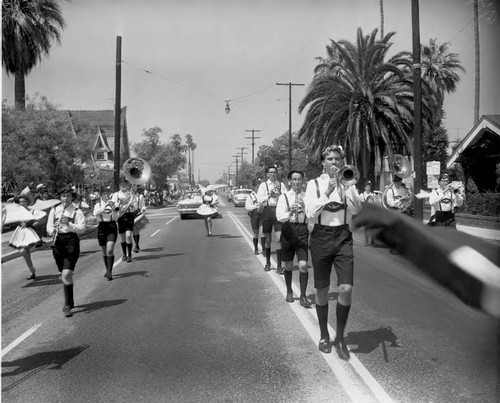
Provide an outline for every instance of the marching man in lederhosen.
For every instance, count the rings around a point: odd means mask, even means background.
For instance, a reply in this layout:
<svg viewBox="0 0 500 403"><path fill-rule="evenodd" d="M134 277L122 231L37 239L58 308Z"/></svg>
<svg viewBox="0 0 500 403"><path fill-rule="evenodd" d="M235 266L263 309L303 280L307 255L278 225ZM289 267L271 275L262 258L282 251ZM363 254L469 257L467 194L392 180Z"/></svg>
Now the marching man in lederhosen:
<svg viewBox="0 0 500 403"><path fill-rule="evenodd" d="M276 207L279 195L285 192L286 188L284 184L276 180L277 176L277 167L274 165L267 167L266 172L267 176L267 180L261 183L257 192L257 194L259 201L263 205L262 220L262 231L266 239L265 248L266 263L264 269L266 271L270 271L271 269L270 265L272 234L273 227L275 232L276 242L277 272L279 274L284 274L282 266L282 253L280 240L281 234L281 224L276 217Z"/></svg>
<svg viewBox="0 0 500 403"><path fill-rule="evenodd" d="M259 231L262 224L262 217L263 205L259 201L256 193L252 189L252 192L247 196L245 204L245 208L250 216L251 227L253 232L253 236L254 254L257 255L259 254L258 248L259 236ZM265 254L265 238L263 235L261 238L261 243L262 253Z"/></svg>
<svg viewBox="0 0 500 403"><path fill-rule="evenodd" d="M119 213L119 207L110 199L108 200L108 194L103 194L101 199L95 204L93 214L97 217L98 221L97 237L99 245L102 249L104 262L106 270L104 277L111 282L112 279L112 271L114 263L114 249L117 238L117 221Z"/></svg>
<svg viewBox="0 0 500 403"><path fill-rule="evenodd" d="M137 199L135 194L130 190L131 184L125 180L120 183L120 190L112 195L112 200L119 208L118 229L121 239L121 245L123 253L122 261L132 262L132 237L134 225L134 211L137 210Z"/></svg>
<svg viewBox="0 0 500 403"><path fill-rule="evenodd" d="M325 171L319 177L308 182L305 199L305 209L307 217L314 225L310 238L310 247L314 276L314 286L317 290L316 297L316 308L320 331L319 351L330 354L332 346L328 329L328 310L330 279L333 264L337 276L338 292L338 297L336 309L336 337L333 344L340 358L346 360L350 358L349 351L344 340L344 333L351 305L353 282L353 238L349 226L352 219L361 209L361 200L355 186L345 187L338 177L338 170L344 163L344 152L339 146L329 146L321 153L321 162Z"/></svg>
<svg viewBox="0 0 500 403"><path fill-rule="evenodd" d="M430 193L429 202L434 209L435 213L431 219L431 226L444 226L451 227L456 229L456 224L454 210L463 205L464 199L462 195L460 194L458 189L455 190L449 183L449 177L447 173L444 173L439 176L438 181L439 186Z"/></svg>
<svg viewBox="0 0 500 403"><path fill-rule="evenodd" d="M308 239L309 235L307 219L305 212L304 200L305 194L302 190L304 175L303 171L293 170L288 173L288 180L291 185L291 189L279 196L276 212L277 219L282 223L281 243L282 245L282 256L285 267L284 277L287 289L286 301L291 303L294 301L292 287L292 281L293 259L296 254L299 270L300 297L299 301L302 306L306 308L310 308L311 304L306 295L309 274L307 265L308 255Z"/></svg>
<svg viewBox="0 0 500 403"><path fill-rule="evenodd" d="M137 204L136 203L137 208L134 212L134 220L140 215L146 212L145 200L144 193L144 188L139 185L136 190ZM135 244L134 253L140 253L140 248L139 244L140 240L140 233L141 229L136 225L134 225L133 234L133 239Z"/></svg>
<svg viewBox="0 0 500 403"><path fill-rule="evenodd" d="M80 242L78 234L85 232L85 221L83 212L73 204L77 194L69 187L65 187L60 192L61 203L50 211L47 223L47 232L49 236L54 236L53 243L53 255L62 278L65 302L63 308L63 312L66 317L72 316L71 310L74 306L73 287L74 283L73 278L73 273L80 254Z"/></svg>

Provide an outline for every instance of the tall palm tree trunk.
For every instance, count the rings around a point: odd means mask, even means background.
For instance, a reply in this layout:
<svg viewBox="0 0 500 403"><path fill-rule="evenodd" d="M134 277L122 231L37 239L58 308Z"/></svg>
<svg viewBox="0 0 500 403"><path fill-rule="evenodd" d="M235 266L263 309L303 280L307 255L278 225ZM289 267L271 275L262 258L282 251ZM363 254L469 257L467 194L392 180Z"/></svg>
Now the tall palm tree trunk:
<svg viewBox="0 0 500 403"><path fill-rule="evenodd" d="M475 41L475 89L474 112L474 124L478 123L479 117L480 95L480 54L479 31L478 0L474 0L473 3L474 23Z"/></svg>
<svg viewBox="0 0 500 403"><path fill-rule="evenodd" d="M383 4L383 0L380 0L380 10L381 26L381 31L380 29L381 36L381 40L384 36L384 17Z"/></svg>
<svg viewBox="0 0 500 403"><path fill-rule="evenodd" d="M25 108L25 78L24 74L20 72L16 72L15 75L15 83L14 81L15 89L15 109L18 110L24 110Z"/></svg>

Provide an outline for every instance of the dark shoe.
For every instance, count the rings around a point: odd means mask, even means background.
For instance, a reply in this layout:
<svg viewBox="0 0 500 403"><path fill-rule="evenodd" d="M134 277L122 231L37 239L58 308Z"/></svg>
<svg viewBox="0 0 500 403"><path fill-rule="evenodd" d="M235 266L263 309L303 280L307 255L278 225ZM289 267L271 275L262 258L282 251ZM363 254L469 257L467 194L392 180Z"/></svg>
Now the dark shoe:
<svg viewBox="0 0 500 403"><path fill-rule="evenodd" d="M26 279L28 280L36 280L36 275L34 273L28 278Z"/></svg>
<svg viewBox="0 0 500 403"><path fill-rule="evenodd" d="M333 342L333 344L340 359L345 360L349 360L350 356L349 350L348 349L343 339L339 340L337 340Z"/></svg>
<svg viewBox="0 0 500 403"><path fill-rule="evenodd" d="M127 256L126 261L128 263L132 262L132 257L131 256Z"/></svg>
<svg viewBox="0 0 500 403"><path fill-rule="evenodd" d="M286 302L292 303L294 302L293 293L289 292L287 292L286 297Z"/></svg>
<svg viewBox="0 0 500 403"><path fill-rule="evenodd" d="M141 248L137 247L134 249L134 253L139 253L140 249Z"/></svg>
<svg viewBox="0 0 500 403"><path fill-rule="evenodd" d="M110 273L108 272L106 272L103 277L107 279L109 279L110 275Z"/></svg>
<svg viewBox="0 0 500 403"><path fill-rule="evenodd" d="M122 261L126 261L127 260L127 256L124 255L122 258Z"/></svg>
<svg viewBox="0 0 500 403"><path fill-rule="evenodd" d="M72 315L71 311L71 307L69 305L65 305L67 306L64 306L62 310L65 317L71 317Z"/></svg>
<svg viewBox="0 0 500 403"><path fill-rule="evenodd" d="M327 338L319 340L319 344L318 347L321 352L326 353L326 354L331 353L331 344L329 339Z"/></svg>
<svg viewBox="0 0 500 403"><path fill-rule="evenodd" d="M108 281L112 281L113 279L112 275L110 274L108 278L107 277Z"/></svg>
<svg viewBox="0 0 500 403"><path fill-rule="evenodd" d="M311 304L309 300L308 301L307 297L300 297L300 305L306 308L311 308Z"/></svg>
<svg viewBox="0 0 500 403"><path fill-rule="evenodd" d="M271 270L269 262L268 264L267 262L264 268L264 271L269 271Z"/></svg>
<svg viewBox="0 0 500 403"><path fill-rule="evenodd" d="M254 251L254 255L259 255L259 253L257 249L255 250Z"/></svg>
<svg viewBox="0 0 500 403"><path fill-rule="evenodd" d="M278 267L277 270L277 274L284 275L285 271L284 268L280 267Z"/></svg>

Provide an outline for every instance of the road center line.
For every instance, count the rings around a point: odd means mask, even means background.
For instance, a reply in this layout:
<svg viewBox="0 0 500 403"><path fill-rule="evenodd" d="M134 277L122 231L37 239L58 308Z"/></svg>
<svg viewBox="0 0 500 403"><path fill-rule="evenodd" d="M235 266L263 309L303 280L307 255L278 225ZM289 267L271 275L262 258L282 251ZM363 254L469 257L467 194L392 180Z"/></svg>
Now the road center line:
<svg viewBox="0 0 500 403"><path fill-rule="evenodd" d="M335 353L330 354L321 354L324 358L343 387L353 402L363 402L371 400L349 376L343 365L347 364L336 357ZM351 358L347 365L354 369L364 383L376 397L381 402L392 402L393 400L351 351ZM288 304L312 339L316 343L320 337L316 316L313 314L314 310L306 310L298 304ZM228 214L246 240L251 250L253 250L252 235L249 231L236 217L232 212L228 212ZM271 270L268 274L281 292L284 298L286 294L286 287L281 276ZM293 282L292 285L293 291L295 295L301 294ZM334 337L335 331L328 325L330 334ZM264 258L259 255L257 257L262 264L265 263ZM273 258L273 265L277 265Z"/></svg>
<svg viewBox="0 0 500 403"><path fill-rule="evenodd" d="M160 232L160 230L156 230L155 232L150 235L150 237L152 237L156 235L156 234Z"/></svg>
<svg viewBox="0 0 500 403"><path fill-rule="evenodd" d="M173 218L166 222L165 225L167 225L171 222L177 218L178 217L173 217Z"/></svg>
<svg viewBox="0 0 500 403"><path fill-rule="evenodd" d="M40 322L39 324L35 325L15 340L4 349L2 351L2 357L18 345L32 334L41 326Z"/></svg>

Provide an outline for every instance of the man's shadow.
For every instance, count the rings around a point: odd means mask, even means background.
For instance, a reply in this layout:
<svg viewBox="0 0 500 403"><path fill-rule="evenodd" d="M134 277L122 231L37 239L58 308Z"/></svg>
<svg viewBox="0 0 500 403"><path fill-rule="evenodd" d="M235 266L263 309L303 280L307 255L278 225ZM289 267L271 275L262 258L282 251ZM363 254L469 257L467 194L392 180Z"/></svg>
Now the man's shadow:
<svg viewBox="0 0 500 403"><path fill-rule="evenodd" d="M184 253L173 253L171 254L163 254L143 255L139 256L135 255L134 254L133 261L152 260L168 257L184 255Z"/></svg>
<svg viewBox="0 0 500 403"><path fill-rule="evenodd" d="M131 271L129 272L122 272L124 273L117 272L113 272L112 276L114 281L114 279L119 279L135 276L150 277L146 274L149 272L145 271Z"/></svg>
<svg viewBox="0 0 500 403"><path fill-rule="evenodd" d="M387 347L399 348L403 347L398 344L398 339L391 327L385 326L377 329L357 332L349 332L346 338L345 337L346 344L359 346L356 348L350 350L354 353L359 353L368 354L372 352L381 345L385 362L389 362Z"/></svg>
<svg viewBox="0 0 500 403"><path fill-rule="evenodd" d="M56 285L60 285L61 283L60 274L56 274L52 275L37 275L36 280L33 281L23 286L22 288L29 288L43 286Z"/></svg>
<svg viewBox="0 0 500 403"><path fill-rule="evenodd" d="M89 345L85 345L60 351L52 351L34 354L30 356L11 361L2 361L2 368L9 367L14 367L14 369L8 372L2 372L2 378L10 376L14 376L24 374L24 376L6 387L2 388L2 391L7 391L15 387L28 378L45 369L56 370L60 370L68 362L90 347Z"/></svg>
<svg viewBox="0 0 500 403"><path fill-rule="evenodd" d="M229 239L238 238L242 238L242 236L236 236L228 234L213 234L212 237L216 238Z"/></svg>
<svg viewBox="0 0 500 403"><path fill-rule="evenodd" d="M74 311L73 309L73 314L86 313L90 313L100 309L118 305L123 303L127 301L127 299L118 299L116 300L98 301L86 304L82 304L75 306Z"/></svg>

